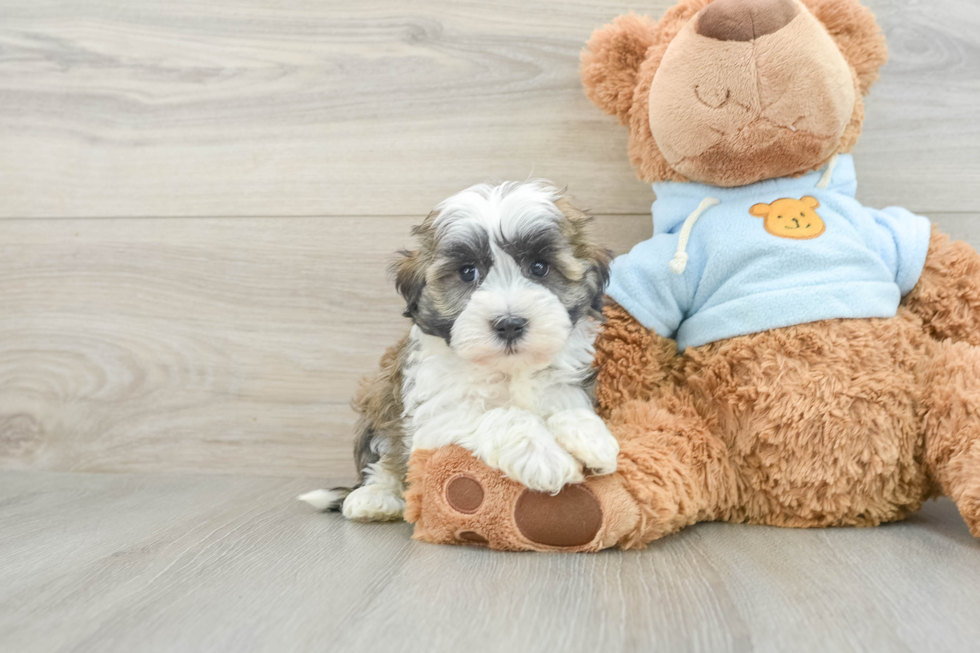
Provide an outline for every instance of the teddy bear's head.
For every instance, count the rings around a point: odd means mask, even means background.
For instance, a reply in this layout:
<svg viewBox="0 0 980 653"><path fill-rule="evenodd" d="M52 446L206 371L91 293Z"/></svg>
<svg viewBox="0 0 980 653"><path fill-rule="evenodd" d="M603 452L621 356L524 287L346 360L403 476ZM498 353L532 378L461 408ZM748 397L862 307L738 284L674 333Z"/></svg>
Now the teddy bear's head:
<svg viewBox="0 0 980 653"><path fill-rule="evenodd" d="M603 110L618 117L629 129L629 155L640 177L648 181L693 181L730 187L772 178L802 174L822 166L835 154L851 151L859 136L864 114L862 96L867 93L888 55L885 41L872 13L855 0L682 0L657 21L631 13L594 32L582 57L582 77L587 95Z"/></svg>

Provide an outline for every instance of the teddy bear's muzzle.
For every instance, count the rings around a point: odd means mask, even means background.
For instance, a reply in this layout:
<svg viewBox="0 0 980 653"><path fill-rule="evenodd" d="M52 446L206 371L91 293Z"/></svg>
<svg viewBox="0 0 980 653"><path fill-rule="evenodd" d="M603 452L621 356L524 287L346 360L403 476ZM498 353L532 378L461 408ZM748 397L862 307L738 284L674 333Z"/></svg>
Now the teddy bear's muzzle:
<svg viewBox="0 0 980 653"><path fill-rule="evenodd" d="M858 96L850 67L822 24L797 0L715 0L691 20L668 47L651 86L649 98L649 120L652 137L672 168L688 179L723 186L739 186L765 179L788 176L818 167L837 151L843 134L854 113Z"/></svg>

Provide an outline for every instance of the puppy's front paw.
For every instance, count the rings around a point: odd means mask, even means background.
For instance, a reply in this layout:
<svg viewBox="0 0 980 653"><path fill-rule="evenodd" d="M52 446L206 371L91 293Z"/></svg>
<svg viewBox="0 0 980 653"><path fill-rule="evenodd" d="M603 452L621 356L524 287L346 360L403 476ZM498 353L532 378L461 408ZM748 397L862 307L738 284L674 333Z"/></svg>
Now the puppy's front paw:
<svg viewBox="0 0 980 653"><path fill-rule="evenodd" d="M609 431L602 419L593 412L585 409L574 409L557 412L548 419L547 426L557 442L575 458L598 475L610 474L616 471L619 451L619 443Z"/></svg>
<svg viewBox="0 0 980 653"><path fill-rule="evenodd" d="M355 521L388 521L400 519L403 513L405 503L401 495L385 484L363 486L355 489L347 496L343 504L342 513L347 519Z"/></svg>
<svg viewBox="0 0 980 653"><path fill-rule="evenodd" d="M504 409L495 409L486 414L475 439L477 446L470 450L488 465L501 471L508 477L534 490L556 494L565 484L581 482L584 478L580 464L556 442L555 438L548 430L543 419L523 410L511 407Z"/></svg>
<svg viewBox="0 0 980 653"><path fill-rule="evenodd" d="M554 438L542 428L543 435L521 439L508 444L500 453L497 465L504 474L533 490L551 493L557 493L567 484L583 482L584 478L579 462L555 442Z"/></svg>

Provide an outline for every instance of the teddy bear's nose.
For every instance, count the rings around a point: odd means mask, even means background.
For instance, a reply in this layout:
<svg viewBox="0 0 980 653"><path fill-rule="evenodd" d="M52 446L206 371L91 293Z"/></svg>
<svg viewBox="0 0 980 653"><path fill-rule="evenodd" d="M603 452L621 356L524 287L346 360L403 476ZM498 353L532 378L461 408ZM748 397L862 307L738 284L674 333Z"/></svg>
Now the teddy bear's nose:
<svg viewBox="0 0 980 653"><path fill-rule="evenodd" d="M723 41L751 41L762 36L778 31L789 23L798 14L799 10L796 0L716 0L701 11L696 27L698 33L704 36Z"/></svg>

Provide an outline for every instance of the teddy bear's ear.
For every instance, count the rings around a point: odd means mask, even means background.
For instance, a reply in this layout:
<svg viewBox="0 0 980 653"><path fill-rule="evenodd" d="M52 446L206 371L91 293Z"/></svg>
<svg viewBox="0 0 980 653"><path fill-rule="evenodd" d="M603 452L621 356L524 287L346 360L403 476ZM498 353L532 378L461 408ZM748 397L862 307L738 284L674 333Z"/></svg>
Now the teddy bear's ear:
<svg viewBox="0 0 980 653"><path fill-rule="evenodd" d="M878 79L880 67L887 61L888 53L885 38L871 10L864 6L857 0L802 0L807 7L823 24L834 39L847 61L856 70L862 93L867 94L873 83Z"/></svg>
<svg viewBox="0 0 980 653"><path fill-rule="evenodd" d="M645 59L647 50L656 41L656 21L646 16L639 16L631 12L617 18L610 24L598 29L593 33L581 55L581 76L586 94L597 106L608 114L615 115L625 124L632 104L637 72Z"/></svg>
<svg viewBox="0 0 980 653"><path fill-rule="evenodd" d="M756 204L751 207L749 211L752 216L763 218L767 217L772 207L768 204L760 203L761 204Z"/></svg>
<svg viewBox="0 0 980 653"><path fill-rule="evenodd" d="M815 198L811 196L804 196L801 200L803 204L811 208L815 209L820 207L819 201Z"/></svg>

